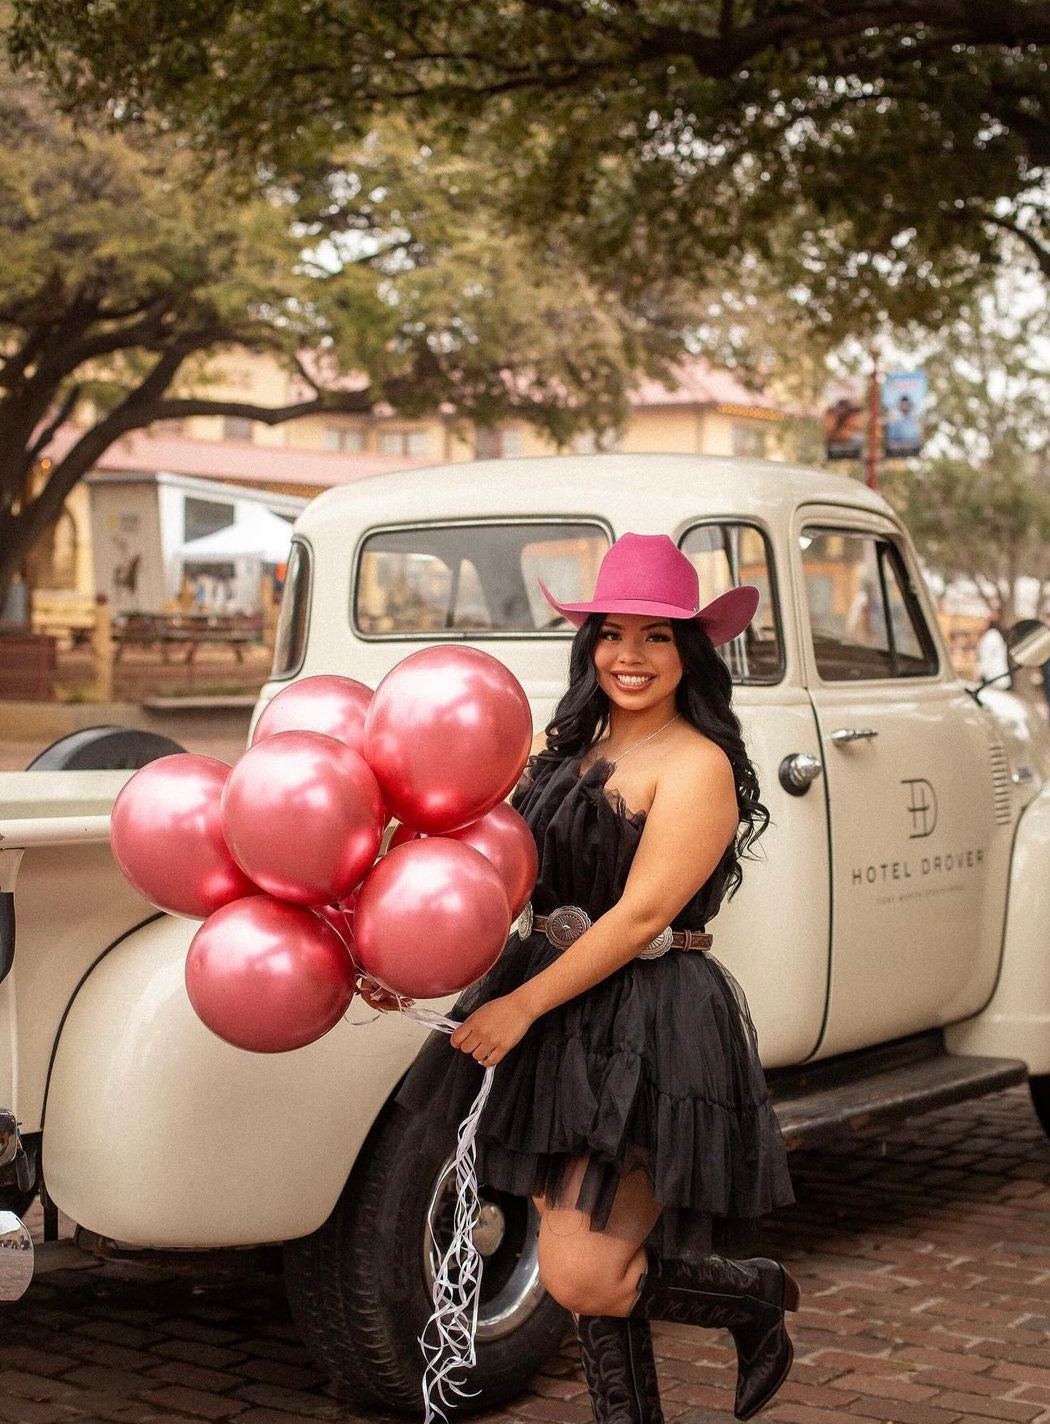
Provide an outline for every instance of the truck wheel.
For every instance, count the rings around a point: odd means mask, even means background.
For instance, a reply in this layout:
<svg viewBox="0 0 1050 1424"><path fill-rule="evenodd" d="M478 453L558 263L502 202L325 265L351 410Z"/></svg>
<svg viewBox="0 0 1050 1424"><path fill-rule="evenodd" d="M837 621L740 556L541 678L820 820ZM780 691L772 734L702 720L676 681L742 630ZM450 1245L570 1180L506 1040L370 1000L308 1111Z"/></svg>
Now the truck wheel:
<svg viewBox="0 0 1050 1424"><path fill-rule="evenodd" d="M1045 1133L1050 1137L1050 1074L1037 1074L1029 1076L1028 1083L1030 1095L1035 1112Z"/></svg>
<svg viewBox="0 0 1050 1424"><path fill-rule="evenodd" d="M108 725L81 729L63 736L39 753L28 765L27 770L53 771L58 770L101 770L120 769L135 770L162 756L184 752L184 748L172 739L151 731Z"/></svg>
<svg viewBox="0 0 1050 1424"><path fill-rule="evenodd" d="M439 1149L423 1144L413 1115L394 1105L375 1130L328 1221L312 1235L285 1244L285 1277L293 1314L312 1353L340 1386L356 1400L417 1416L420 1412L423 1361L418 1340L431 1313L430 1286L437 1260L449 1238L456 1188L450 1170L451 1140ZM530 1201L491 1191L481 1184L481 1210L475 1238L485 1261L477 1328L477 1366L467 1375L465 1388L476 1393L456 1412L486 1410L520 1393L565 1336L569 1317L540 1286L536 1247L537 1217Z"/></svg>

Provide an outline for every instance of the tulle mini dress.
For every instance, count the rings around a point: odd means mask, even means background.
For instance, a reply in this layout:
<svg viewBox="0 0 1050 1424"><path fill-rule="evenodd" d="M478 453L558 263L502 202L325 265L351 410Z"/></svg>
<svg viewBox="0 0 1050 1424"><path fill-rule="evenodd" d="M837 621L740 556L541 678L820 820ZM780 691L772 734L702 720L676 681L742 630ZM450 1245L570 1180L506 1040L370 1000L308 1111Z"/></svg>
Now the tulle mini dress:
<svg viewBox="0 0 1050 1424"><path fill-rule="evenodd" d="M581 1209L594 1229L605 1229L618 1185L625 1172L643 1168L663 1209L649 1241L666 1258L691 1260L747 1240L747 1228L760 1216L793 1200L784 1146L759 1061L755 1034L741 989L709 952L670 950L657 959L631 961L592 988L540 1017L497 1068L477 1137L479 1180L495 1189ZM539 851L539 870L531 905L538 916L564 905L581 906L595 920L619 900L644 827L645 813L631 813L606 785L613 765L600 760L581 772L581 757L555 758L534 758L513 803L531 828ZM443 1120L445 1131L465 1117L481 1083L482 1068L435 1033L416 1060L398 1096L401 1104L421 1114L420 1131ZM523 940L515 932L492 970L462 995L451 1016L462 1019L484 1002L510 992L552 962L561 952L538 931ZM673 929L703 930L719 908L730 860L728 855L673 923ZM583 1157L587 1171L570 1173L570 1167Z"/></svg>

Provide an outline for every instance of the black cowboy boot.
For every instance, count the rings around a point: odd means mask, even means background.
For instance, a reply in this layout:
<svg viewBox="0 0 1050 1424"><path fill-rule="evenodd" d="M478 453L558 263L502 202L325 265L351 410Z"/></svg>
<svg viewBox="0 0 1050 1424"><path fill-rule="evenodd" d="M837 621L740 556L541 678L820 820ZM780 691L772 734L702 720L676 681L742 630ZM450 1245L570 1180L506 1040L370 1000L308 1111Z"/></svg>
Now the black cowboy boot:
<svg viewBox="0 0 1050 1424"><path fill-rule="evenodd" d="M775 1261L764 1258L733 1262L713 1255L694 1265L662 1260L649 1251L647 1272L640 1281L637 1311L648 1318L728 1329L734 1338L739 1363L734 1412L738 1419L747 1420L766 1406L789 1375L794 1350L785 1327L784 1312L798 1310L799 1290L796 1281Z"/></svg>
<svg viewBox="0 0 1050 1424"><path fill-rule="evenodd" d="M577 1323L584 1372L591 1398L595 1424L664 1424L659 1395L649 1322L640 1315L625 1319L607 1316L578 1316Z"/></svg>

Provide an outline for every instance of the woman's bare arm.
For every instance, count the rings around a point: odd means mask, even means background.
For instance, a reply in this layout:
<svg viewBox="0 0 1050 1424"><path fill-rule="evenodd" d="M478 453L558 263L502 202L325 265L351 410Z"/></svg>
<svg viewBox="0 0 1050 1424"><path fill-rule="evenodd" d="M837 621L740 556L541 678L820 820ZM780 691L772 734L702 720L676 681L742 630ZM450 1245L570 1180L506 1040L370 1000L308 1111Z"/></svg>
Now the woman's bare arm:
<svg viewBox="0 0 1050 1424"><path fill-rule="evenodd" d="M491 1065L499 1061L539 1016L590 988L634 958L682 909L711 875L738 827L738 811L732 769L724 753L710 742L698 740L662 764L645 826L621 899L552 964L514 992L480 1007L452 1036L453 1045Z"/></svg>

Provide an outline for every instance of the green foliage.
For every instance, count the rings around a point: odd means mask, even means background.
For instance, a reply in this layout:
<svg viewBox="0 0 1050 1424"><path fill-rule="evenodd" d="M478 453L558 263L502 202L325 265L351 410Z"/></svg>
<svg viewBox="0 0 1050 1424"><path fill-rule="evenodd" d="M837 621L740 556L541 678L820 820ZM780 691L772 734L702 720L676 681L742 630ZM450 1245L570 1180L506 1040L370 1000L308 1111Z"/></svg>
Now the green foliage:
<svg viewBox="0 0 1050 1424"><path fill-rule="evenodd" d="M229 166L217 160L203 170L182 135L65 120L30 78L0 74L0 221L5 259L0 274L0 591L59 514L70 490L115 439L156 421L202 414L237 415L274 424L318 411L369 411L380 401L407 415L435 411L488 424L516 415L564 443L579 428L613 428L626 414L626 391L640 370L659 372L678 349L689 310L670 284L648 283L630 304L588 280L554 243L541 252L507 230L492 193L499 176L463 157L442 159L394 125L295 176L245 189ZM306 397L275 408L211 398L200 374L207 357L235 347L273 354L312 389ZM61 459L52 444L59 425L90 410L93 419Z"/></svg>
<svg viewBox="0 0 1050 1424"><path fill-rule="evenodd" d="M391 111L491 158L513 222L544 241L558 231L587 271L622 292L659 274L703 289L749 256L774 268L784 288L828 339L875 331L883 321L940 323L998 257L1003 233L1016 231L1045 272L1050 272L1050 233L1044 171L1050 152L1050 5L1044 0L1003 0L984 6L965 0L875 0L853 6L817 0L489 0L415 0L385 5L369 0L186 0L109 0L86 7L74 0L20 0L16 30L18 51L44 57L70 102L101 105L118 115L160 111L210 153L216 144L275 171L294 172Z"/></svg>

